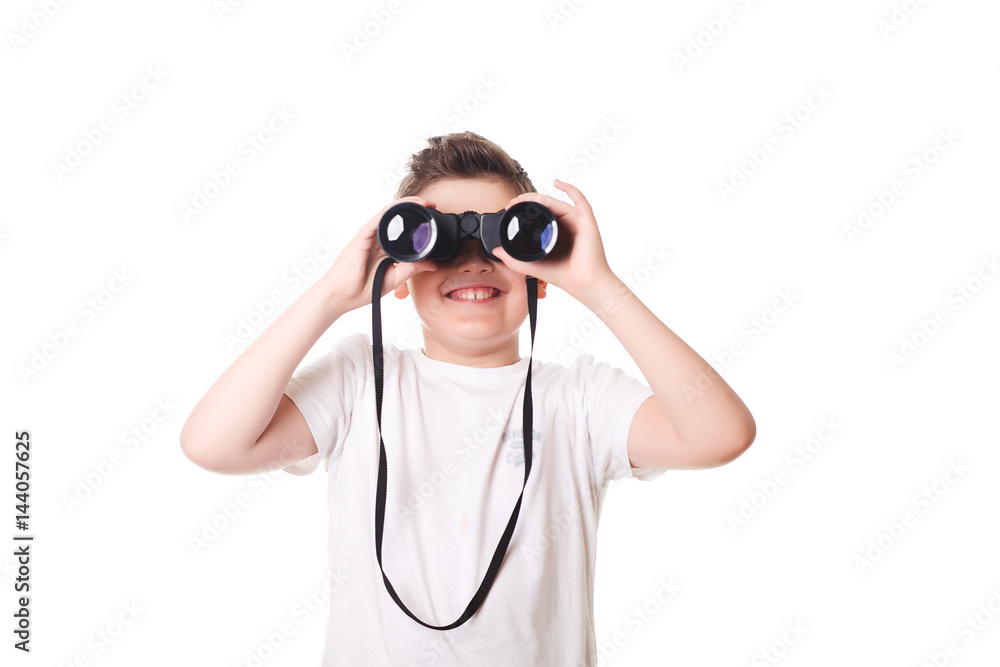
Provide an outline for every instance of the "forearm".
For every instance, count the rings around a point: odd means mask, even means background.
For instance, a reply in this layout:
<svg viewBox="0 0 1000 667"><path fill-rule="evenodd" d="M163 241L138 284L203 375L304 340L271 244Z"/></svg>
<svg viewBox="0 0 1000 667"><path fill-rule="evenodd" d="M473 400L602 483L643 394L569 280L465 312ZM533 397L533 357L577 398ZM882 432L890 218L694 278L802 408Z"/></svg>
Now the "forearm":
<svg viewBox="0 0 1000 667"><path fill-rule="evenodd" d="M653 392L658 403L682 441L693 447L714 448L727 445L733 438L733 434L745 434L754 429L752 416L742 400L708 363L651 312L617 276L610 272L585 293L576 297L604 322L636 363Z"/></svg>
<svg viewBox="0 0 1000 667"><path fill-rule="evenodd" d="M329 291L320 280L300 296L244 351L217 380L193 409L181 431L181 447L189 457L203 455L210 449L212 457L237 456L250 450L269 423L294 371L311 348L323 334L346 310L338 300L329 296Z"/></svg>

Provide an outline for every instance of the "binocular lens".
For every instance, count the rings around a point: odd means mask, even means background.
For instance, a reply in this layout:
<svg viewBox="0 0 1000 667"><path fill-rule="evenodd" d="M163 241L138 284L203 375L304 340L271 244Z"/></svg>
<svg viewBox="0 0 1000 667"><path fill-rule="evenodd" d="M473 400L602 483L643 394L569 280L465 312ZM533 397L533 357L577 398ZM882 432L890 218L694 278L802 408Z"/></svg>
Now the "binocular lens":
<svg viewBox="0 0 1000 667"><path fill-rule="evenodd" d="M531 202L523 202L512 207L505 217L509 218L504 227L509 254L516 257L535 260L548 255L553 249L557 236L557 226L549 211Z"/></svg>
<svg viewBox="0 0 1000 667"><path fill-rule="evenodd" d="M434 220L429 218L421 207L400 207L396 214L389 222L385 229L388 241L394 256L409 258L423 255L428 249L432 247L436 238L436 226Z"/></svg>

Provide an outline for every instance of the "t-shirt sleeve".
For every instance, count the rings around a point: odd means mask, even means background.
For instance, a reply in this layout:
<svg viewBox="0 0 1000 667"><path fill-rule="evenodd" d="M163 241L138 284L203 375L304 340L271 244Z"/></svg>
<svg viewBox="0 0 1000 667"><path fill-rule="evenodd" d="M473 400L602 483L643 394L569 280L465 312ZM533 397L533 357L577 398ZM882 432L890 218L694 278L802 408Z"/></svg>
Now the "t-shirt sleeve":
<svg viewBox="0 0 1000 667"><path fill-rule="evenodd" d="M629 459L627 445L629 432L634 415L641 404L654 394L650 388L621 370L604 362L595 361L591 355L583 355L576 360L587 422L596 479L603 481L631 478L647 481L660 477L666 470L649 468L632 468Z"/></svg>
<svg viewBox="0 0 1000 667"><path fill-rule="evenodd" d="M369 344L364 334L356 333L336 341L328 352L314 361L297 369L290 380L284 393L293 401L305 419L316 443L319 452L284 468L287 473L298 475L312 474L322 461L328 471L330 457L335 454L342 445L348 430L363 367L363 346Z"/></svg>

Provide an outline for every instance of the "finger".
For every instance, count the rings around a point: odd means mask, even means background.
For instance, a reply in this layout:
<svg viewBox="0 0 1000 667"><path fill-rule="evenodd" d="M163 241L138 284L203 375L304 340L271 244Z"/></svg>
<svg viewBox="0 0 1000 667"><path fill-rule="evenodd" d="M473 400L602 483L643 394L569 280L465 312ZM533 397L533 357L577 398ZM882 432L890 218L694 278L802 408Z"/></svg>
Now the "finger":
<svg viewBox="0 0 1000 667"><path fill-rule="evenodd" d="M434 208L435 204L429 200L416 196L408 196L393 201L383 206L371 219L366 226L371 226L376 228L387 210L393 206L401 202L414 202L428 208Z"/></svg>
<svg viewBox="0 0 1000 667"><path fill-rule="evenodd" d="M397 262L389 265L383 275L382 292L380 296L384 296L396 289L400 283L404 282L406 278L403 274L403 266Z"/></svg>
<svg viewBox="0 0 1000 667"><path fill-rule="evenodd" d="M508 267L523 275L528 274L532 266L532 263L520 261L511 257L502 247L498 246L491 251L496 257L500 258L503 263Z"/></svg>
<svg viewBox="0 0 1000 667"><path fill-rule="evenodd" d="M432 260L424 260L413 263L415 270L414 272L427 271L434 271L438 270L439 266L437 262Z"/></svg>
<svg viewBox="0 0 1000 667"><path fill-rule="evenodd" d="M507 206L508 209L517 203L524 201L533 201L544 205L550 209L557 218L570 215L575 211L574 207L567 203L550 196L540 193L524 193L512 199Z"/></svg>
<svg viewBox="0 0 1000 667"><path fill-rule="evenodd" d="M431 201L418 196L406 196L392 203L397 203L403 201L411 201L419 204L425 207L430 208L435 208L435 203Z"/></svg>
<svg viewBox="0 0 1000 667"><path fill-rule="evenodd" d="M559 189L567 193L575 206L571 206L553 197L539 193L524 193L511 200L508 207L520 201L535 201L547 206L559 217L566 215L578 209L593 215L593 211L589 202L580 190L574 186L559 179L554 179L553 183Z"/></svg>
<svg viewBox="0 0 1000 667"><path fill-rule="evenodd" d="M580 189L573 185L556 178L554 181L555 186L566 193L571 199L576 207L586 210L592 214L592 208L589 202L580 190Z"/></svg>
<svg viewBox="0 0 1000 667"><path fill-rule="evenodd" d="M434 262L425 260L416 262L395 262L387 269L385 279L390 291L395 289L415 274L426 271L436 271L438 268Z"/></svg>
<svg viewBox="0 0 1000 667"><path fill-rule="evenodd" d="M376 216L365 223L360 227L351 243L363 243L360 247L370 249L373 240L376 234L380 216ZM376 242L374 245L379 246Z"/></svg>
<svg viewBox="0 0 1000 667"><path fill-rule="evenodd" d="M409 270L403 280L407 279L418 273L428 271L438 271L438 266L434 261L426 260L415 262L407 263Z"/></svg>
<svg viewBox="0 0 1000 667"><path fill-rule="evenodd" d="M371 242L376 236L378 228L385 213L390 207L403 201L412 201L428 208L434 208L435 204L429 200L416 196L410 196L395 200L387 204L366 223L361 227L355 237L357 239Z"/></svg>

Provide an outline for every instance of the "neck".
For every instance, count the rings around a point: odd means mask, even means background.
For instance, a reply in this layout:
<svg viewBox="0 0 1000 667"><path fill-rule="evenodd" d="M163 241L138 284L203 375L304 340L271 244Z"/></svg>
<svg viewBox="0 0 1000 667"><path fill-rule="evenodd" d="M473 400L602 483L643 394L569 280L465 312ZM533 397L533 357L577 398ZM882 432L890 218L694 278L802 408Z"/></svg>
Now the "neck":
<svg viewBox="0 0 1000 667"><path fill-rule="evenodd" d="M423 353L427 358L459 365L481 368L492 368L512 365L520 361L518 331L505 340L494 343L479 342L475 345L466 345L456 344L451 341L446 345L433 334L425 329Z"/></svg>

